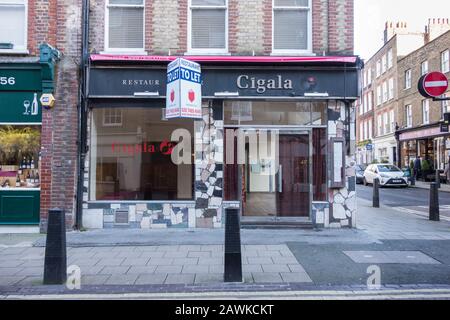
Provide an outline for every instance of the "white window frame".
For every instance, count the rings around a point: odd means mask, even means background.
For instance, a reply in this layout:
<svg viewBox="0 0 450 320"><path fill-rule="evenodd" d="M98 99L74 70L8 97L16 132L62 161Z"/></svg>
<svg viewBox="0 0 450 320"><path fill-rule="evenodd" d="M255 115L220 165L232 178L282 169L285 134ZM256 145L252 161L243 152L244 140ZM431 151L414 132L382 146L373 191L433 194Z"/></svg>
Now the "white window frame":
<svg viewBox="0 0 450 320"><path fill-rule="evenodd" d="M16 48L10 49L0 49L0 53L7 53L12 54L10 53L25 54L29 54L28 45L28 0L16 1L8 2L4 2L0 0L0 7L5 6L5 7L12 6L24 6L25 14L24 12L25 17L24 22L24 45L25 46Z"/></svg>
<svg viewBox="0 0 450 320"><path fill-rule="evenodd" d="M312 0L308 0L308 7L296 6L290 6L286 7L280 6L275 6L275 0L272 0L272 51L271 55L277 56L278 55L314 55L312 51ZM303 50L283 49L275 49L274 44L274 35L275 11L278 10L295 10L308 11L307 38L308 38L307 43L307 49Z"/></svg>
<svg viewBox="0 0 450 320"><path fill-rule="evenodd" d="M412 105L410 104L405 106L405 117L406 123L405 123L407 128L409 128L413 126L412 109Z"/></svg>
<svg viewBox="0 0 450 320"><path fill-rule="evenodd" d="M429 69L429 65L428 60L426 60L421 63L421 76L422 76L428 73Z"/></svg>
<svg viewBox="0 0 450 320"><path fill-rule="evenodd" d="M381 114L378 114L377 119L378 131L377 129L378 136L382 136L383 135L383 131L382 116Z"/></svg>
<svg viewBox="0 0 450 320"><path fill-rule="evenodd" d="M444 114L450 112L450 102L448 100L444 100L442 101L441 102L441 120L445 119L444 118ZM450 95L447 93L441 96L442 98L446 98Z"/></svg>
<svg viewBox="0 0 450 320"><path fill-rule="evenodd" d="M104 49L105 51L100 53L112 53L119 54L119 53L139 55L146 55L147 53L145 50L145 41L146 29L145 16L146 18L145 11L146 11L145 6L147 0L143 0L143 4L141 5L112 4L112 5L109 4L109 0L105 0L105 30ZM143 8L143 35L142 48L109 48L109 9L110 7L121 8Z"/></svg>
<svg viewBox="0 0 450 320"><path fill-rule="evenodd" d="M359 132L359 141L364 141L364 133L363 124L365 123L361 122L360 121Z"/></svg>
<svg viewBox="0 0 450 320"><path fill-rule="evenodd" d="M368 111L371 111L373 106L373 94L374 93L370 92L368 94Z"/></svg>
<svg viewBox="0 0 450 320"><path fill-rule="evenodd" d="M428 99L424 99L423 101L422 99L422 122L424 125L430 123L430 106L429 101Z"/></svg>
<svg viewBox="0 0 450 320"><path fill-rule="evenodd" d="M383 129L384 134L386 134L390 133L390 128L389 113L387 112L386 111L383 115Z"/></svg>
<svg viewBox="0 0 450 320"><path fill-rule="evenodd" d="M392 68L393 66L393 50L394 49L390 48L387 53L387 66L388 70Z"/></svg>
<svg viewBox="0 0 450 320"><path fill-rule="evenodd" d="M229 1L225 0L225 6L192 6L192 0L188 0L188 15L187 46L188 50L187 55L229 55ZM192 9L225 9L225 48L221 49L213 48L192 48Z"/></svg>
<svg viewBox="0 0 450 320"><path fill-rule="evenodd" d="M367 82L368 82L367 84L368 86L372 84L372 68L369 68L367 78Z"/></svg>
<svg viewBox="0 0 450 320"><path fill-rule="evenodd" d="M123 123L123 113L121 109L117 108L114 109L104 109L102 115L102 126L105 127L122 127ZM118 122L107 122L106 119L106 113L111 111L114 110L115 114L114 113L114 118L117 118L117 112L121 113L120 114L120 123ZM108 114L109 118L111 118L111 114Z"/></svg>
<svg viewBox="0 0 450 320"><path fill-rule="evenodd" d="M382 93L381 86L377 86L376 90L377 96L377 106L380 106L382 103Z"/></svg>
<svg viewBox="0 0 450 320"><path fill-rule="evenodd" d="M404 85L405 90L410 89L411 89L412 83L412 69L407 69L409 70L406 70L404 75L405 87Z"/></svg>
<svg viewBox="0 0 450 320"><path fill-rule="evenodd" d="M443 73L447 73L450 72L450 53L449 48L441 53L441 70Z"/></svg>
<svg viewBox="0 0 450 320"><path fill-rule="evenodd" d="M387 70L388 69L387 66L387 56L385 55L383 55L381 61L381 73L384 74Z"/></svg>
<svg viewBox="0 0 450 320"><path fill-rule="evenodd" d="M390 110L389 114L390 124L390 131L391 133L395 131L395 114L394 110Z"/></svg>
<svg viewBox="0 0 450 320"><path fill-rule="evenodd" d="M389 99L388 83L385 80L382 84L382 96L383 94L382 99L383 103L387 102Z"/></svg>
<svg viewBox="0 0 450 320"><path fill-rule="evenodd" d="M388 84L389 82L388 87L389 92L388 97L389 95L388 99L390 100L394 99L395 93L395 87L394 78L390 78Z"/></svg>
<svg viewBox="0 0 450 320"><path fill-rule="evenodd" d="M372 129L372 118L370 118L368 122L368 139L372 139L373 138Z"/></svg>

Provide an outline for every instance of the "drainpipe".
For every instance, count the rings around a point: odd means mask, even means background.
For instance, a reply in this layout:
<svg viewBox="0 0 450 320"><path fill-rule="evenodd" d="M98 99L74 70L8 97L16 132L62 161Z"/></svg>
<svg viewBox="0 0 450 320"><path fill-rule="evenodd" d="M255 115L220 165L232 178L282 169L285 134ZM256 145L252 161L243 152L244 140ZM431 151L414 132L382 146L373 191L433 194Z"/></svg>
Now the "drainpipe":
<svg viewBox="0 0 450 320"><path fill-rule="evenodd" d="M78 230L82 229L82 220L84 181L85 159L87 151L87 143L86 139L87 133L87 83L89 63L89 10L90 4L89 0L83 0L82 5L82 30L80 78L78 113L78 141L77 181L76 206L75 229Z"/></svg>

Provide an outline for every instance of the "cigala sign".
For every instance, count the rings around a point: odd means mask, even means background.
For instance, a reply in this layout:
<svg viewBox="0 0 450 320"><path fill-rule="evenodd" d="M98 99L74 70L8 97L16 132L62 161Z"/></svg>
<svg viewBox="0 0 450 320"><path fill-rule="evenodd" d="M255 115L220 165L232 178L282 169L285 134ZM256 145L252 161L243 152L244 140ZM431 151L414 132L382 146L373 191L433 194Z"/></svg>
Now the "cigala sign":
<svg viewBox="0 0 450 320"><path fill-rule="evenodd" d="M178 58L168 65L167 74L166 110L166 118L201 118L202 116L201 104L202 100L201 83L201 66L197 63L180 58Z"/></svg>

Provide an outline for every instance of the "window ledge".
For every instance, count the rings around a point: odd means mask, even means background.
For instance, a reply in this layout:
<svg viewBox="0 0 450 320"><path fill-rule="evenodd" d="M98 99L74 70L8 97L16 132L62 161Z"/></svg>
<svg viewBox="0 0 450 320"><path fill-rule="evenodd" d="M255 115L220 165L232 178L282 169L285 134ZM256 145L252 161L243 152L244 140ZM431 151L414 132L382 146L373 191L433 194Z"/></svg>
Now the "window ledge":
<svg viewBox="0 0 450 320"><path fill-rule="evenodd" d="M207 56L231 56L231 52L230 54L228 51L218 51L204 50L206 51L200 50L192 50L184 53L185 56L194 56L198 55Z"/></svg>
<svg viewBox="0 0 450 320"><path fill-rule="evenodd" d="M146 51L128 51L124 50L116 51L111 51L105 50L107 51L101 51L100 54L109 55L137 55L135 56L144 55L148 55L148 52Z"/></svg>
<svg viewBox="0 0 450 320"><path fill-rule="evenodd" d="M273 56L317 56L316 54L310 51L289 51L277 50L273 50L270 55Z"/></svg>
<svg viewBox="0 0 450 320"><path fill-rule="evenodd" d="M23 49L24 50L18 49L0 49L0 54L5 54L22 55L27 55L29 54L29 50Z"/></svg>

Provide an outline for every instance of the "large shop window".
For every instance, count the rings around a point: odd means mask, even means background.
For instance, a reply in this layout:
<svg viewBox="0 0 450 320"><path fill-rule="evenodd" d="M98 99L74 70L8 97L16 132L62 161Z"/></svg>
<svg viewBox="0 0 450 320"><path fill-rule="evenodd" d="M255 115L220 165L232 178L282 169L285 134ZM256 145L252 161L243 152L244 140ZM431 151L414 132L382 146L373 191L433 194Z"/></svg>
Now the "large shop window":
<svg viewBox="0 0 450 320"><path fill-rule="evenodd" d="M310 51L310 25L311 17L310 0L274 0L273 7L273 48L274 52L301 52Z"/></svg>
<svg viewBox="0 0 450 320"><path fill-rule="evenodd" d="M0 0L0 52L5 52L26 51L27 47L27 10L28 0Z"/></svg>
<svg viewBox="0 0 450 320"><path fill-rule="evenodd" d="M227 26L228 22L227 11L227 0L190 0L190 32L189 51L206 51L209 53L226 53L228 49L227 46Z"/></svg>
<svg viewBox="0 0 450 320"><path fill-rule="evenodd" d="M94 109L91 133L90 200L193 200L194 168L193 151L194 121L187 119L172 119L168 121L163 118L163 108L124 108L119 112L115 109L110 108L106 109ZM189 133L191 140L186 144L191 146L182 150L190 153L190 163L178 164L172 160L175 156L173 148L181 141L172 139L172 134L177 128ZM186 156L182 152L179 156Z"/></svg>
<svg viewBox="0 0 450 320"><path fill-rule="evenodd" d="M31 189L40 187L40 169L41 163L40 159L41 137L41 126L9 126L2 125L0 128L0 190L8 189L12 190L17 189Z"/></svg>
<svg viewBox="0 0 450 320"><path fill-rule="evenodd" d="M144 51L144 0L107 0L106 25L106 46L105 50L110 51Z"/></svg>
<svg viewBox="0 0 450 320"><path fill-rule="evenodd" d="M274 126L299 126L326 125L327 102L279 102L257 101L225 101L225 125L251 125Z"/></svg>

